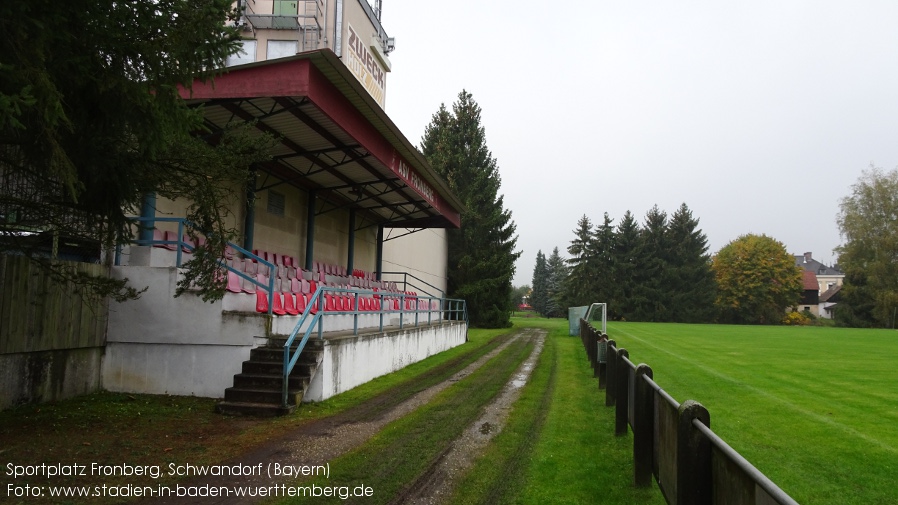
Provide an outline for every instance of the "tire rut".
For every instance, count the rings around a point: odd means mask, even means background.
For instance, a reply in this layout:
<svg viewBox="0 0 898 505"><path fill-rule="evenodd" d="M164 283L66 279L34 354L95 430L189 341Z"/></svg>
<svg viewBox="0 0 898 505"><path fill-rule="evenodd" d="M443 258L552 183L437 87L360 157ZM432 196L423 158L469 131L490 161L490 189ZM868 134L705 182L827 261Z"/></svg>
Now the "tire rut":
<svg viewBox="0 0 898 505"><path fill-rule="evenodd" d="M520 395L521 389L527 382L543 349L546 334L545 330L528 328L519 333L522 337L535 339L535 345L530 355L512 376L499 395L489 404L484 407L482 415L467 427L462 435L443 450L422 475L418 478L390 503L394 505L406 504L417 505L440 505L448 502L457 481L473 464L475 460L485 449L490 442L504 427L512 406Z"/></svg>

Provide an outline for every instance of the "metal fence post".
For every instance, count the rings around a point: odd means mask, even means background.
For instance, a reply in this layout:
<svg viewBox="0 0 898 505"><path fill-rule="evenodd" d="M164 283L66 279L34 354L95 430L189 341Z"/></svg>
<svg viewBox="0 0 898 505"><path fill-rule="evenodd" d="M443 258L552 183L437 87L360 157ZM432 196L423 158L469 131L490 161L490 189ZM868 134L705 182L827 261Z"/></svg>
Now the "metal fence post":
<svg viewBox="0 0 898 505"><path fill-rule="evenodd" d="M606 344L606 406L613 406L615 403L615 397L616 391L614 386L615 382L615 372L617 357L617 352L615 340L609 340Z"/></svg>
<svg viewBox="0 0 898 505"><path fill-rule="evenodd" d="M634 482L637 487L650 487L652 483L653 467L654 405L654 392L644 377L653 378L653 370L644 363L637 366L635 374L634 422L633 431L634 441L633 445L634 457Z"/></svg>
<svg viewBox="0 0 898 505"><path fill-rule="evenodd" d="M629 357L628 351L622 348L617 351L615 367L615 382L614 387L616 395L615 402L616 406L615 419L615 436L625 436L628 431L629 388L629 367L624 363L623 358Z"/></svg>
<svg viewBox="0 0 898 505"><path fill-rule="evenodd" d="M693 421L697 419L703 424L710 428L710 415L706 408L699 403L692 400L687 400L680 406L678 414L676 475L677 473L677 504L710 505L712 499L711 445L709 440L693 426Z"/></svg>

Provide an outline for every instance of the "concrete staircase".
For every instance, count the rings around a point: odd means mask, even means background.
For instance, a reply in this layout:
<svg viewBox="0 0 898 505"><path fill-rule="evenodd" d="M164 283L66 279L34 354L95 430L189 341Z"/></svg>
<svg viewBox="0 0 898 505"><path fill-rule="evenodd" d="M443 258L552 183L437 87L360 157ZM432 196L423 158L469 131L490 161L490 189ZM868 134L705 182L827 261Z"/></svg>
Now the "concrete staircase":
<svg viewBox="0 0 898 505"><path fill-rule="evenodd" d="M216 405L216 412L229 415L276 416L292 413L300 402L321 361L323 350L323 341L313 337L308 340L289 378L288 404L286 408L282 406L283 358L283 347L286 342L286 337L274 337L269 339L268 345L256 348L251 350L250 360L243 362L241 373L235 375L233 386L225 390L225 399Z"/></svg>

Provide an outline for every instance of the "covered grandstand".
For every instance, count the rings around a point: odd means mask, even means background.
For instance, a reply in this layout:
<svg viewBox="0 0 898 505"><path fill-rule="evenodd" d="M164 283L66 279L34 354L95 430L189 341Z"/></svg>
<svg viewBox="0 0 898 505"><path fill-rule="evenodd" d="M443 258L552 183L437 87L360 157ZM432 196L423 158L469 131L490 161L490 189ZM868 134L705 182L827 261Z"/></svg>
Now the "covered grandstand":
<svg viewBox="0 0 898 505"><path fill-rule="evenodd" d="M319 400L463 342L467 330L463 301L445 300L447 255L445 240L407 240L419 231L459 227L461 203L333 51L321 49L289 57L233 67L212 83L196 83L181 93L191 106L202 108L206 129L203 137L212 144L228 127L245 123L278 139L270 161L254 167L255 180L233 192L233 225L243 236L222 255L222 273L228 276L228 291L222 300L209 304L194 294L172 297L184 262L203 241L185 234L186 203L148 196L140 221L149 232L117 252L112 274L149 288L141 299L111 306L102 375L103 388L118 391L226 397L227 404L277 404L273 411L289 411L298 400ZM312 350L302 356L301 342Z"/></svg>

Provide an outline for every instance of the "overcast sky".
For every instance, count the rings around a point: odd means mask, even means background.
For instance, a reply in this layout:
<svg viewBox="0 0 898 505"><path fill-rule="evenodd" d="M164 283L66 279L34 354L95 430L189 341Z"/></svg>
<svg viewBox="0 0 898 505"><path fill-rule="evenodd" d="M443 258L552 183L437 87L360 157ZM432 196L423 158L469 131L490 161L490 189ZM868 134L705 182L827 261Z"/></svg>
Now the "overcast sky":
<svg viewBox="0 0 898 505"><path fill-rule="evenodd" d="M519 258L514 285L530 284L537 250L549 254L556 245L564 256L582 214L599 223L605 211L617 222L628 209L641 221L655 203L670 215L684 201L699 220L713 253L743 233L763 233L782 241L791 253L813 252L816 259L832 264L840 238L835 222L839 201L870 163L890 170L898 165L898 2L890 1L614 1L535 2L527 0L427 2L408 0L384 0L382 20L387 33L397 40L387 84L387 113L415 146L419 144L425 128L442 102L449 107L463 88L470 92L481 107L488 145L499 166L505 203L517 225Z"/></svg>

